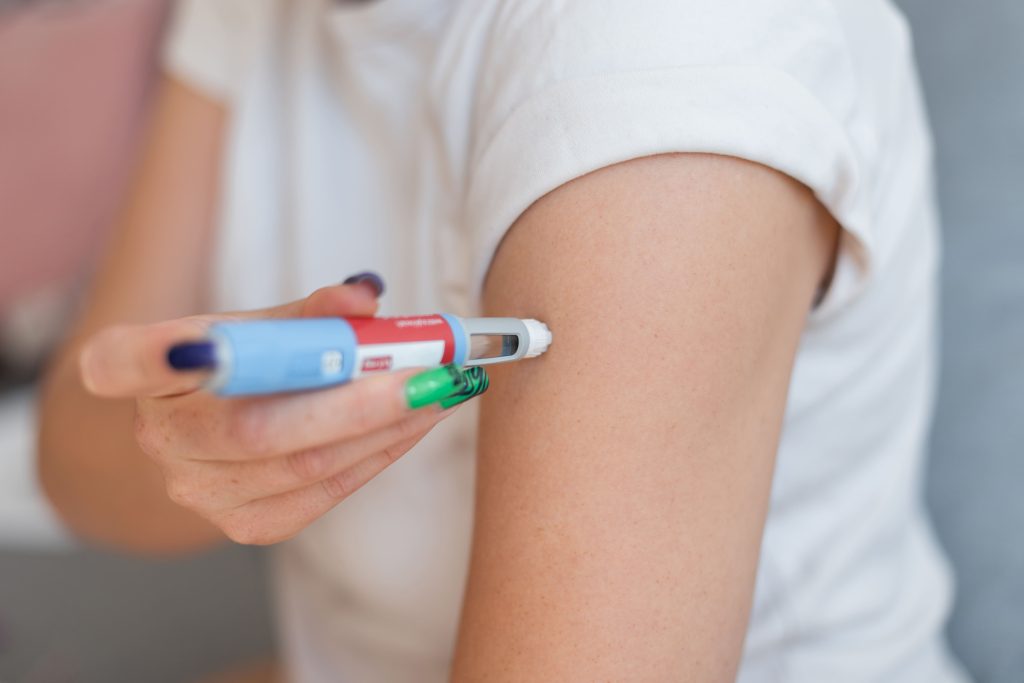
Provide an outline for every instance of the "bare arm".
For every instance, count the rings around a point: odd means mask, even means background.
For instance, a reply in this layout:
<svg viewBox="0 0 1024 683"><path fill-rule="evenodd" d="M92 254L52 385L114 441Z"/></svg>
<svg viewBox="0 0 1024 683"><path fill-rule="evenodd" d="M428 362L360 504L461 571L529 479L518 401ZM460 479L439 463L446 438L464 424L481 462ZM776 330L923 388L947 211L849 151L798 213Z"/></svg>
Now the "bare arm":
<svg viewBox="0 0 1024 683"><path fill-rule="evenodd" d="M294 536L410 450L434 426L475 395L464 390L468 381L457 368L386 374L315 392L224 400L201 390L205 374L172 372L167 363L167 350L173 343L204 336L206 327L220 319L373 316L378 308L379 279L362 274L350 282L321 288L304 298L262 310L200 316L203 284L225 116L220 107L178 84L166 83L137 187L85 313L49 376L44 398L40 455L44 485L64 518L79 534L132 550L170 552L202 547L227 537L240 543L273 544Z"/></svg>
<svg viewBox="0 0 1024 683"><path fill-rule="evenodd" d="M774 171L733 158L666 154L601 170L556 190L529 209L511 230L492 264L486 291L486 307L497 314L536 317L551 324L556 339L549 353L535 361L493 370L493 389L483 404L475 529L470 575L453 674L457 681L586 680L728 681L734 678L746 628L769 490L792 363L804 320L834 251L838 228L806 188Z"/></svg>
<svg viewBox="0 0 1024 683"><path fill-rule="evenodd" d="M107 325L128 322L143 323L200 312L206 271L205 261L217 191L225 113L221 106L170 78L162 84L137 177L82 314L47 375L41 409L40 466L44 488L67 524L81 535L128 548L151 551L171 551L205 545L223 537L212 525L168 500L159 471L141 452L133 437L134 401L109 401L90 396L80 384L77 359L85 338Z"/></svg>

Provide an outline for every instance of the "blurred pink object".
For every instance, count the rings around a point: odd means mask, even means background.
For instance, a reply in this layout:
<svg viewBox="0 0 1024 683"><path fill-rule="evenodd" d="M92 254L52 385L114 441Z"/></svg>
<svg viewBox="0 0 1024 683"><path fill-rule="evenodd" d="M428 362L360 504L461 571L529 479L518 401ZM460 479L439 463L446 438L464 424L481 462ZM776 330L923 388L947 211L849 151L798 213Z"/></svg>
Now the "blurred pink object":
<svg viewBox="0 0 1024 683"><path fill-rule="evenodd" d="M9 311L14 303L50 289L73 287L92 262L110 224L125 187L147 95L154 72L156 48L166 0L83 0L74 2L38 2L0 12L0 256L0 316Z"/></svg>

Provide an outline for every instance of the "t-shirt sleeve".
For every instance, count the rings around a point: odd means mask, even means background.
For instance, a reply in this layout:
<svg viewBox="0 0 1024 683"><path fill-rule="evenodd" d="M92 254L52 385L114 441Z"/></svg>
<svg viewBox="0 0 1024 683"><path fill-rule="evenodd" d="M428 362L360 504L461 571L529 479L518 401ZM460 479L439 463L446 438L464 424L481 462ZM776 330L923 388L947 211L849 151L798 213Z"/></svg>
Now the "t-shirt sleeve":
<svg viewBox="0 0 1024 683"><path fill-rule="evenodd" d="M169 29L163 47L162 63L166 72L210 97L223 102L230 101L238 84L247 44L251 42L247 37L254 23L258 21L259 9L268 3L264 0L179 0L175 3Z"/></svg>
<svg viewBox="0 0 1024 683"><path fill-rule="evenodd" d="M785 0L767 3L756 0L639 0L635 2L518 0L499 4L479 80L474 112L465 218L473 230L475 281L479 290L504 231L537 199L578 176L621 161L663 153L712 153L743 158L781 171L808 186L844 229L836 273L822 306L831 307L857 294L869 271L872 243L870 212L862 182L865 125L858 107L856 78L841 25L825 3Z"/></svg>

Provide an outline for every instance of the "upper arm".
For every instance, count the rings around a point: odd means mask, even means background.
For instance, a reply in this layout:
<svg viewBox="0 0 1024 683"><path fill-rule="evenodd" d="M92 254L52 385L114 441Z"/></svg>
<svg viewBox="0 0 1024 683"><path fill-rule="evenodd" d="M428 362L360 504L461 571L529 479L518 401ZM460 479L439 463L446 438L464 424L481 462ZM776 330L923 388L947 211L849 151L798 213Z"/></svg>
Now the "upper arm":
<svg viewBox="0 0 1024 683"><path fill-rule="evenodd" d="M555 343L541 359L494 369L491 392L483 400L473 553L455 667L457 680L732 680L745 631L790 372L804 321L833 253L838 228L810 191L782 174L736 158L667 154L619 164L572 181L536 202L509 231L491 266L485 292L488 313L539 318L551 325Z"/></svg>

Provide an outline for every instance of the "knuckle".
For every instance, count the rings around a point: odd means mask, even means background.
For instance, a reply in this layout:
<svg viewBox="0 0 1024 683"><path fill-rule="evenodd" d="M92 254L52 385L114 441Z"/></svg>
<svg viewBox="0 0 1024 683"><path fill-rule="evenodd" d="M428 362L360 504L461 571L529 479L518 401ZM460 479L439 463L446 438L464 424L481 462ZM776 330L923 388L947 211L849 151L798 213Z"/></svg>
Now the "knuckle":
<svg viewBox="0 0 1024 683"><path fill-rule="evenodd" d="M222 530L229 540L240 545L255 545L254 540L254 536L248 528L237 524L228 524L222 526Z"/></svg>
<svg viewBox="0 0 1024 683"><path fill-rule="evenodd" d="M342 473L322 480L321 484L328 497L332 500L340 501L348 497L353 491L353 484L347 473Z"/></svg>
<svg viewBox="0 0 1024 683"><path fill-rule="evenodd" d="M431 431L437 425L441 418L441 412L430 412L424 411L424 412L402 420L399 424L398 440L403 441L417 440L421 438Z"/></svg>
<svg viewBox="0 0 1024 683"><path fill-rule="evenodd" d="M397 424L397 436L399 441L405 441L413 438L419 435L425 431L425 427L419 419L418 415L413 418L404 419Z"/></svg>
<svg viewBox="0 0 1024 683"><path fill-rule="evenodd" d="M318 479L326 472L328 459L326 453L321 449L309 449L292 453L287 456L288 467L292 474L301 481L310 481Z"/></svg>
<svg viewBox="0 0 1024 683"><path fill-rule="evenodd" d="M388 464L392 464L409 450L400 444L394 444L383 449L383 454L387 463Z"/></svg>
<svg viewBox="0 0 1024 683"><path fill-rule="evenodd" d="M244 518L231 518L217 523L222 532L233 542L240 545L267 545L273 542L268 532Z"/></svg>
<svg viewBox="0 0 1024 683"><path fill-rule="evenodd" d="M225 533L232 542L241 545L247 545L251 546L260 545L260 536L255 530L250 527L239 525L232 525Z"/></svg>
<svg viewBox="0 0 1024 683"><path fill-rule="evenodd" d="M165 481L166 492L169 499L176 504L180 506L192 509L198 507L199 498L195 489L191 484L182 478L174 477L170 477Z"/></svg>

